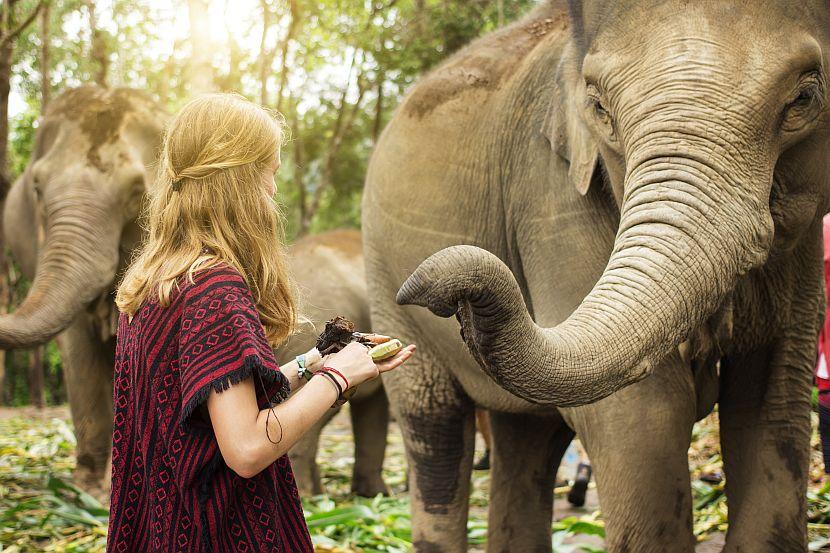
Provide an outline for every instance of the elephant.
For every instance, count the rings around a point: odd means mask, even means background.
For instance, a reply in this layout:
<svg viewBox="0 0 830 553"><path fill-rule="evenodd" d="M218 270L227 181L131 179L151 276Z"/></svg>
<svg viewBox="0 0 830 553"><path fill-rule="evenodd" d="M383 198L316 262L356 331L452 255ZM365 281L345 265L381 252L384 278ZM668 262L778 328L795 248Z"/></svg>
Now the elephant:
<svg viewBox="0 0 830 553"><path fill-rule="evenodd" d="M167 113L141 91L123 88L105 89L90 85L66 91L52 101L38 124L30 161L7 195L3 214L3 231L16 263L32 284L25 299L15 312L0 316L0 349L29 348L56 337L64 368L69 402L77 440L76 481L93 491L106 486L112 434L112 379L118 311L114 303L115 278L123 271L142 235L138 218L146 186L153 180L152 167L158 154Z"/></svg>
<svg viewBox="0 0 830 553"><path fill-rule="evenodd" d="M303 320L297 333L291 336L288 342L277 350L276 359L283 361L289 360L313 347L317 337L326 321L337 315L348 317L362 331L370 330L369 305L364 274L361 232L353 230L336 230L301 238L290 247L290 267L300 286L301 312ZM351 487L353 493L367 497L389 494L381 475L389 420L389 405L379 378L360 386L349 403L355 446L355 462ZM340 409L331 409L303 437L290 451L290 459L301 495L315 495L323 493L316 458L320 434L323 428Z"/></svg>
<svg viewBox="0 0 830 553"><path fill-rule="evenodd" d="M806 551L805 498L809 451L811 374L823 310L821 218L828 210L830 114L826 112L830 17L827 1L625 0L547 0L518 22L476 40L410 89L380 138L370 161L362 205L364 248L374 330L419 344L419 354L400 370L384 375L384 385L403 435L409 464L415 551L464 552L476 404L491 410L493 440L488 551L551 551L551 488L562 453L576 432L594 465L609 552L694 551L688 451L693 423L718 406L729 515L725 551Z"/></svg>

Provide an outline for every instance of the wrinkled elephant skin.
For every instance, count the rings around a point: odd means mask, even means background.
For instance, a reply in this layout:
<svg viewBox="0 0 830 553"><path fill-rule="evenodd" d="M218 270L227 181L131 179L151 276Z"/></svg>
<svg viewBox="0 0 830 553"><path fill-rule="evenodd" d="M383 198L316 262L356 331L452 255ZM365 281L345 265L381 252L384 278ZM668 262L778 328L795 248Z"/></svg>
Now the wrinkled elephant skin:
<svg viewBox="0 0 830 553"><path fill-rule="evenodd" d="M609 551L693 551L687 450L693 423L718 401L730 523L725 551L802 551L806 549L805 495L809 452L811 375L817 332L823 315L821 217L827 212L830 172L827 76L830 48L830 11L826 2L687 0L548 1L520 22L481 38L415 85L382 135L370 164L363 204L364 245L374 328L420 345L417 358L383 380L402 430L410 464L416 551L464 551L475 403L492 410L494 442L488 549L492 551L550 551L551 484L565 444L578 432L595 465ZM401 255L388 256L390 242Z"/></svg>

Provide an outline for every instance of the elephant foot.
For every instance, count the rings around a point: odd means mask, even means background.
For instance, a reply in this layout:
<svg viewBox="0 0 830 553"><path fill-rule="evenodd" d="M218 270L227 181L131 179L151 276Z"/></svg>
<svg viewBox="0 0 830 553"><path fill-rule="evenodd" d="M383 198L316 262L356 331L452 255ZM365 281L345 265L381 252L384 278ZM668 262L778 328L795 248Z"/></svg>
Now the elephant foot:
<svg viewBox="0 0 830 553"><path fill-rule="evenodd" d="M352 481L352 493L358 496L365 497L374 497L378 495L388 496L389 492L388 488L380 475L373 477L362 477L355 475Z"/></svg>
<svg viewBox="0 0 830 553"><path fill-rule="evenodd" d="M110 465L106 465L108 470L104 471L98 470L92 470L83 466L79 466L74 470L72 479L75 486L81 489L96 499L104 506L108 506L110 501L111 483L111 472Z"/></svg>

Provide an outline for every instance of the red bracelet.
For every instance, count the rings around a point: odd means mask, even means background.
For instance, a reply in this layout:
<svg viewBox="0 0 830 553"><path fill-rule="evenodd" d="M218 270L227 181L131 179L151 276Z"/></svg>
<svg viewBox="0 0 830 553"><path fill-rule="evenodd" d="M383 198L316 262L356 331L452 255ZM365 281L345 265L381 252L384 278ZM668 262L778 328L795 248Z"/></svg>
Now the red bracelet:
<svg viewBox="0 0 830 553"><path fill-rule="evenodd" d="M328 366L324 366L321 370L321 372L332 372L340 377L344 380L345 384L344 392L350 388L349 380L339 371L333 368Z"/></svg>

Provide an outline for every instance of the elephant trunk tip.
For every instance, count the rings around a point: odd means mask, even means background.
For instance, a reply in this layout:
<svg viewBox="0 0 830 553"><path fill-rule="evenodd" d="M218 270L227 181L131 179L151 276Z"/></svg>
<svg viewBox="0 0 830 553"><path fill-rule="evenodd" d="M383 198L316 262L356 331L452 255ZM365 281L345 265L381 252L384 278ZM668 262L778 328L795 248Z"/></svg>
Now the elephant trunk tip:
<svg viewBox="0 0 830 553"><path fill-rule="evenodd" d="M396 300L399 305L415 305L426 307L436 315L447 318L452 316L459 310L459 302L469 296L471 290L478 290L481 279L484 261L491 261L492 254L474 246L461 245L446 248L432 255L422 262L403 284L397 294Z"/></svg>
<svg viewBox="0 0 830 553"><path fill-rule="evenodd" d="M421 298L421 290L422 286L414 274L405 281L398 291L396 297L396 303L399 305L417 305L425 307Z"/></svg>
<svg viewBox="0 0 830 553"><path fill-rule="evenodd" d="M424 307L428 309L435 314L442 317L451 317L457 312L457 304L445 301L440 294L436 294L436 287L435 283L431 283L420 274L419 270L412 274L404 283L399 290L396 296L396 301L398 305L414 305Z"/></svg>

